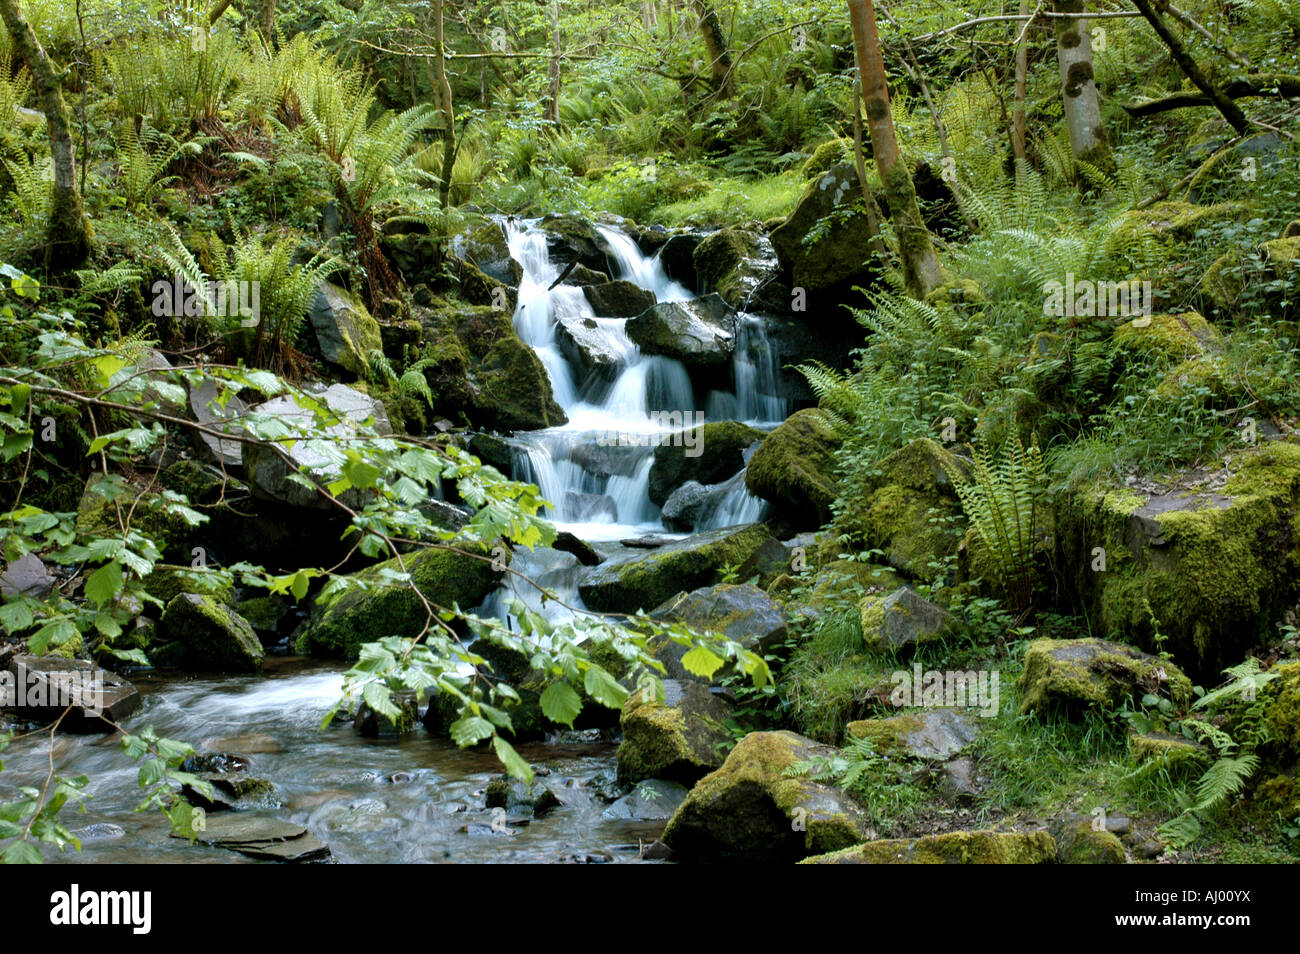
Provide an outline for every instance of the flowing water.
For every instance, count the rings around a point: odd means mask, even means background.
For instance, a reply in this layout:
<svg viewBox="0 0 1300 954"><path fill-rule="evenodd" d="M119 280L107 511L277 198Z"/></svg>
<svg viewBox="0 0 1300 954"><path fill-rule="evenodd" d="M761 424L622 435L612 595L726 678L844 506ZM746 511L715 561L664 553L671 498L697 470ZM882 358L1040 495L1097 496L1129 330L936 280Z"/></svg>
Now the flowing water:
<svg viewBox="0 0 1300 954"><path fill-rule="evenodd" d="M494 831L482 806L482 789L501 768L489 751L465 750L420 731L400 740L367 740L345 722L320 730L321 720L338 696L342 678L334 667L299 660L269 660L264 676L185 679L152 673L133 678L146 703L126 724L129 731L152 725L162 736L189 741L201 750L247 754L251 774L275 783L278 802L259 809L304 825L342 862L633 860L639 839L653 840L664 823L606 819L606 804L591 790L592 779L611 768L615 745L606 741L519 746L561 794L562 806L532 823ZM790 411L777 386L777 367L760 318L739 314L731 389L698 394L685 367L669 357L643 355L625 333L626 320L595 315L580 287L554 283L562 269L550 259L546 234L534 224L507 220L504 224L512 256L524 267L514 325L545 365L568 424L513 436L516 477L536 483L553 507L547 514L557 525L609 554L621 549L620 540L652 534L669 536L648 493L654 446L700 421L734 419L769 429ZM60 775L88 774L93 797L71 827L88 827L82 854L52 855L49 860L133 862L236 862L240 855L167 837L167 822L156 812L137 813L136 771L112 738L57 736L53 762ZM559 619L582 607L577 588L583 569L569 553L547 550L517 552L513 566L560 596L543 604L535 588L515 583L490 596L478 612L504 616L513 597ZM687 300L693 295L619 230L600 226L615 275L653 292L659 302ZM743 471L714 490L694 529L711 529L761 520L765 505L746 491ZM564 356L556 328L562 319L591 319L601 351L614 357L613 366L587 373ZM0 780L0 802L19 784L40 784L48 764L43 736L15 742Z"/></svg>

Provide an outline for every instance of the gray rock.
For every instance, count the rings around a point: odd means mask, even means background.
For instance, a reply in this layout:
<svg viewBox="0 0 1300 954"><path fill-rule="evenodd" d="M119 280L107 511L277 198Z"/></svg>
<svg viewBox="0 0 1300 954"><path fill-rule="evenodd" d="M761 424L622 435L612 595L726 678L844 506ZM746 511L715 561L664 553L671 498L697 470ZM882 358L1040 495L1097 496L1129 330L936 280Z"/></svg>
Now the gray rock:
<svg viewBox="0 0 1300 954"><path fill-rule="evenodd" d="M787 636L787 621L779 605L763 590L753 584L719 584L678 595L655 609L651 616L660 620L683 623L695 631L712 631L761 652L768 651ZM673 644L677 649L686 649Z"/></svg>
<svg viewBox="0 0 1300 954"><path fill-rule="evenodd" d="M561 531L557 536L552 548L574 555L583 566L596 566L603 560L600 554L589 544L567 531Z"/></svg>
<svg viewBox="0 0 1300 954"><path fill-rule="evenodd" d="M687 797L688 789L680 783L658 779L649 779L638 782L629 794L619 799L603 812L603 818L611 820L667 820Z"/></svg>
<svg viewBox="0 0 1300 954"><path fill-rule="evenodd" d="M9 563L0 575L0 595L11 597L22 595L38 599L48 594L54 587L56 581L39 557L30 552Z"/></svg>
<svg viewBox="0 0 1300 954"><path fill-rule="evenodd" d="M856 721L848 724L847 732L850 737L871 740L878 751L894 751L928 761L943 762L960 753L974 741L978 732L977 722L974 715L954 709L925 709L893 717Z"/></svg>
<svg viewBox="0 0 1300 954"><path fill-rule="evenodd" d="M191 387L189 391L189 409L193 420L209 429L228 434L243 432L241 420L248 411L248 407L238 396L230 395L223 405L218 401L219 393L217 381L206 377L198 387ZM225 467L239 467L242 463L242 441L229 440L204 432L196 432L197 444L209 459Z"/></svg>
<svg viewBox="0 0 1300 954"><path fill-rule="evenodd" d="M909 587L904 586L883 598L876 598L869 604L864 602L863 615L864 642L867 647L874 650L891 650L923 644L937 639L952 627L953 619L947 611L919 596Z"/></svg>
<svg viewBox="0 0 1300 954"><path fill-rule="evenodd" d="M706 486L695 480L689 480L671 493L661 508L661 516L665 526L672 530L688 532L694 530L699 516L711 501L717 485Z"/></svg>
<svg viewBox="0 0 1300 954"><path fill-rule="evenodd" d="M213 815L207 819L203 830L196 832L196 840L203 844L229 849L253 858L286 862L303 862L324 860L329 857L329 850L304 827L281 819L244 812ZM187 838L186 834L173 832L170 837Z"/></svg>
<svg viewBox="0 0 1300 954"><path fill-rule="evenodd" d="M0 683L0 708L16 719L49 724L62 717L59 728L70 733L106 732L115 730L112 724L120 722L139 708L142 698L132 685L124 679L87 661L54 655L41 656L18 654L9 659L8 678Z"/></svg>
<svg viewBox="0 0 1300 954"><path fill-rule="evenodd" d="M328 361L360 377L366 377L369 372L369 354L373 351L382 351L383 343L379 324L356 298L337 286L321 281L309 307L309 317L324 357Z"/></svg>
<svg viewBox="0 0 1300 954"><path fill-rule="evenodd" d="M556 336L561 352L587 374L604 369L612 369L629 363L634 353L626 345L616 326L624 324L623 319L558 315L556 319Z"/></svg>
<svg viewBox="0 0 1300 954"><path fill-rule="evenodd" d="M656 304L656 299L654 293L626 280L618 280L601 284L589 284L584 287L584 293L596 314L604 317L627 318L635 317Z"/></svg>
<svg viewBox="0 0 1300 954"><path fill-rule="evenodd" d="M617 755L619 781L628 784L651 778L692 783L722 764L721 748L731 739L724 725L733 711L728 703L697 682L667 679L663 682L665 690L664 701L645 700L639 690L633 693L623 708L620 720L623 736Z"/></svg>
<svg viewBox="0 0 1300 954"><path fill-rule="evenodd" d="M677 359L690 366L718 365L729 361L736 345L736 314L719 295L711 294L688 302L666 302L657 304L636 317L628 320L626 327L627 334L645 353L663 355Z"/></svg>

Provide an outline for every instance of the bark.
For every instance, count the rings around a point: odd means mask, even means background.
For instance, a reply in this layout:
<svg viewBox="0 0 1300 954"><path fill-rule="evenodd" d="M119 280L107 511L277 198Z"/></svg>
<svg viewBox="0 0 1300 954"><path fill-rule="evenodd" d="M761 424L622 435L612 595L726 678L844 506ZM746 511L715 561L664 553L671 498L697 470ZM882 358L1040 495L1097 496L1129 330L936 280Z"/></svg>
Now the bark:
<svg viewBox="0 0 1300 954"><path fill-rule="evenodd" d="M946 277L933 245L931 236L921 216L911 175L900 155L891 113L887 83L872 0L848 0L870 137L877 166L897 233L904 280L910 294L921 299L945 281Z"/></svg>
<svg viewBox="0 0 1300 954"><path fill-rule="evenodd" d="M90 254L91 230L76 183L76 161L68 111L62 94L60 77L22 13L16 0L0 0L0 14L17 50L28 66L45 115L53 166L52 196L45 251L46 266L54 270L74 268L84 263Z"/></svg>
<svg viewBox="0 0 1300 954"><path fill-rule="evenodd" d="M1222 87L1223 93L1231 99L1255 96L1289 98L1300 97L1300 76L1274 73L1255 73L1228 83ZM1124 107L1129 114L1136 117L1143 117L1181 108L1213 105L1211 98L1203 93L1181 93L1139 104Z"/></svg>
<svg viewBox="0 0 1300 954"><path fill-rule="evenodd" d="M444 18L445 0L435 0L436 75L446 127L444 133L444 151L440 192L440 201L443 209L449 205L451 182L455 158L455 116L452 90L447 76L445 51Z"/></svg>
<svg viewBox="0 0 1300 954"><path fill-rule="evenodd" d="M1027 158L1026 139L1026 101L1028 66L1028 28L1025 28L1016 49L1016 58L1012 140L1014 159L1024 162ZM1028 18L1030 10L1028 0L1020 0L1018 13Z"/></svg>
<svg viewBox="0 0 1300 954"><path fill-rule="evenodd" d="M1134 0L1134 4L1152 26L1169 49L1173 58L1183 72L1202 92L1217 109L1238 134L1245 135L1251 128L1251 124L1239 106L1204 74L1165 20L1160 12L1156 10L1148 0Z"/></svg>
<svg viewBox="0 0 1300 954"><path fill-rule="evenodd" d="M1085 0L1055 0L1054 11L1068 16L1053 18L1057 45L1057 54L1063 93L1064 113L1073 156L1106 170L1113 169L1113 157L1105 134L1094 76L1090 39L1086 22L1067 15L1085 13Z"/></svg>
<svg viewBox="0 0 1300 954"><path fill-rule="evenodd" d="M727 43L719 18L707 0L691 0L699 21L702 35L710 62L710 68L715 90L727 98L735 91L732 79L732 62Z"/></svg>
<svg viewBox="0 0 1300 954"><path fill-rule="evenodd" d="M263 5L261 15L260 29L265 42L270 46L274 41L276 5L276 0L263 0Z"/></svg>
<svg viewBox="0 0 1300 954"><path fill-rule="evenodd" d="M231 0L218 0L209 13L207 18L209 25L215 24L231 5Z"/></svg>
<svg viewBox="0 0 1300 954"><path fill-rule="evenodd" d="M545 111L545 119L557 127L559 123L559 101L561 82L559 19L558 0L552 0L551 11L552 52L548 65L548 90Z"/></svg>

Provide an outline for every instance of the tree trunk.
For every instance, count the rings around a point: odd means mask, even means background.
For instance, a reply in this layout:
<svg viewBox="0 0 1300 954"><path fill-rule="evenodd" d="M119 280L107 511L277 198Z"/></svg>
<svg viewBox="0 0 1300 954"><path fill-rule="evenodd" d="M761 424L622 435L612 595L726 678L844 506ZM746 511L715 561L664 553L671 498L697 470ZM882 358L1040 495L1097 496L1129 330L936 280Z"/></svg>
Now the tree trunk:
<svg viewBox="0 0 1300 954"><path fill-rule="evenodd" d="M444 151L440 189L440 202L444 210L449 204L451 181L455 158L455 116L452 90L447 76L445 52L444 19L445 0L435 0L436 75L446 127L444 133Z"/></svg>
<svg viewBox="0 0 1300 954"><path fill-rule="evenodd" d="M27 64L45 114L53 167L52 197L45 255L46 267L56 270L73 268L84 263L90 254L91 231L76 184L76 161L68 113L62 94L59 76L18 6L18 0L0 0L0 14L16 48Z"/></svg>
<svg viewBox="0 0 1300 954"><path fill-rule="evenodd" d="M1023 33L1016 49L1016 58L1012 142L1014 159L1021 163L1027 159L1026 138L1026 102L1028 63L1028 43L1029 23L1022 27ZM1023 17L1029 17L1029 0L1020 0L1018 13Z"/></svg>
<svg viewBox="0 0 1300 954"><path fill-rule="evenodd" d="M725 97L731 96L734 89L731 73L732 63L724 33L719 19L708 0L691 0L699 20L700 27L710 64L715 89Z"/></svg>
<svg viewBox="0 0 1300 954"><path fill-rule="evenodd" d="M1057 43L1057 54L1063 91L1064 113L1073 156L1105 170L1113 169L1113 158L1105 134L1094 77L1091 46L1086 22L1069 15L1084 13L1086 0L1055 0L1054 11L1068 16L1053 18Z"/></svg>
<svg viewBox="0 0 1300 954"><path fill-rule="evenodd" d="M920 214L913 181L905 163L900 156L890 108L887 83L872 0L848 0L870 137L878 169L898 237L904 280L909 293L921 299L947 279L934 249L931 236Z"/></svg>
<svg viewBox="0 0 1300 954"><path fill-rule="evenodd" d="M1160 13L1146 0L1134 0L1135 5L1152 26L1169 49L1173 58L1185 74L1207 97L1239 135L1244 135L1252 129L1251 124L1239 106L1204 74Z"/></svg>
<svg viewBox="0 0 1300 954"><path fill-rule="evenodd" d="M218 0L209 13L207 17L209 25L215 24L231 5L231 0Z"/></svg>
<svg viewBox="0 0 1300 954"><path fill-rule="evenodd" d="M557 0L552 0L551 9L552 52L548 65L548 89L544 118L555 126L559 125L559 99L561 83L559 8Z"/></svg>
<svg viewBox="0 0 1300 954"><path fill-rule="evenodd" d="M276 0L263 0L260 28L264 40L269 47L273 45L275 28Z"/></svg>

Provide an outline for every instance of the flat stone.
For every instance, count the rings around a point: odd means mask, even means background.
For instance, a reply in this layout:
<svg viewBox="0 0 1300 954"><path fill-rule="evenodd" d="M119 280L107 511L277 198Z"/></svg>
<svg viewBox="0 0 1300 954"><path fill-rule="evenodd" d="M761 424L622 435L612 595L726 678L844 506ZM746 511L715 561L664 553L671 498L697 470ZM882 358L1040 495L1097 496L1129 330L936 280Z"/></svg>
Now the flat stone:
<svg viewBox="0 0 1300 954"><path fill-rule="evenodd" d="M0 575L0 595L11 597L22 595L38 599L48 594L54 587L56 581L36 554L28 553L9 564Z"/></svg>
<svg viewBox="0 0 1300 954"><path fill-rule="evenodd" d="M63 716L59 728L72 733L113 732L112 722L120 722L139 708L141 701L139 693L128 681L87 661L56 656L39 656L20 654L10 660L11 681L0 685L0 707L17 719L49 724ZM98 679L99 685L91 685L88 681Z"/></svg>

